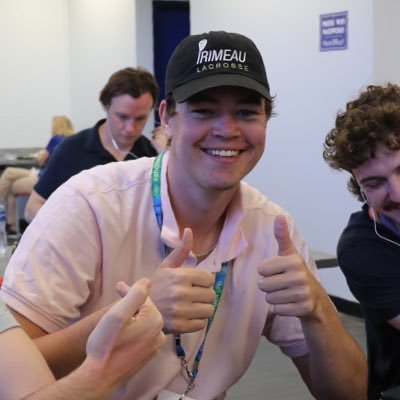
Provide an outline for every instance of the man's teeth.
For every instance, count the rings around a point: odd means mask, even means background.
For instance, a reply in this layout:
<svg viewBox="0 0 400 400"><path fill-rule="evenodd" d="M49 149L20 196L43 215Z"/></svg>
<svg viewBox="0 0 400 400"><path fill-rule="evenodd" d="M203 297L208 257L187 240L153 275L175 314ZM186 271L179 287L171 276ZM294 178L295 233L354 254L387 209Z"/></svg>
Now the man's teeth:
<svg viewBox="0 0 400 400"><path fill-rule="evenodd" d="M236 156L240 153L239 152L238 150L208 150L208 152L214 156L227 157L231 157Z"/></svg>

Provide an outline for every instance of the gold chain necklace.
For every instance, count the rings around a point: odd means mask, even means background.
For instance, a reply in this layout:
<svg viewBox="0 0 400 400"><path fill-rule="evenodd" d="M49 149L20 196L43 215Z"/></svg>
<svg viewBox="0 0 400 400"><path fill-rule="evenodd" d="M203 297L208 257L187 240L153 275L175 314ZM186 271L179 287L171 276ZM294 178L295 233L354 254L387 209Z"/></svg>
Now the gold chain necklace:
<svg viewBox="0 0 400 400"><path fill-rule="evenodd" d="M218 241L207 251L202 253L198 253L192 252L195 257L198 258L202 258L207 256L213 252L217 246L218 242Z"/></svg>

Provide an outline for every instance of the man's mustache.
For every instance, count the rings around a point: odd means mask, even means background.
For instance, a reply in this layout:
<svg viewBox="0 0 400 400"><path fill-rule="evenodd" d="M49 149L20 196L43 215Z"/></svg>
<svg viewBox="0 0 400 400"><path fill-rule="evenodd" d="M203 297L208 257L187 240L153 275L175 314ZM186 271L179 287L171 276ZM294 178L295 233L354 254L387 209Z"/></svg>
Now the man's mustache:
<svg viewBox="0 0 400 400"><path fill-rule="evenodd" d="M389 202L385 202L382 206L382 209L385 211L389 212L395 210L400 209L400 203L393 202L391 201L387 201Z"/></svg>

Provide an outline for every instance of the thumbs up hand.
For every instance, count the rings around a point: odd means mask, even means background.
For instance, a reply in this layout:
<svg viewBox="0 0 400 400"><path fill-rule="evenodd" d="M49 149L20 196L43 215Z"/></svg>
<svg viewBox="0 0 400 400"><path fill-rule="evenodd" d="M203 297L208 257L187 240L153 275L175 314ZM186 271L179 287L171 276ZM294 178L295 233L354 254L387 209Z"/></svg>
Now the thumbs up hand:
<svg viewBox="0 0 400 400"><path fill-rule="evenodd" d="M286 219L283 215L276 216L274 227L274 234L278 244L278 255L264 260L257 270L261 276L259 280L259 288L266 293L265 298L268 303L272 305L274 312L279 315L288 316L307 317L314 313L317 305L317 300L322 289L319 283L308 269L303 259L297 251L291 240Z"/></svg>
<svg viewBox="0 0 400 400"><path fill-rule="evenodd" d="M213 308L212 303L215 297L215 292L213 288L215 278L213 274L207 271L181 266L191 251L193 240L192 230L186 228L184 232L179 246L172 251L163 261L151 277L151 289L150 296L162 315L164 320L164 333L181 333L192 332L203 329L207 323L207 319L213 314Z"/></svg>

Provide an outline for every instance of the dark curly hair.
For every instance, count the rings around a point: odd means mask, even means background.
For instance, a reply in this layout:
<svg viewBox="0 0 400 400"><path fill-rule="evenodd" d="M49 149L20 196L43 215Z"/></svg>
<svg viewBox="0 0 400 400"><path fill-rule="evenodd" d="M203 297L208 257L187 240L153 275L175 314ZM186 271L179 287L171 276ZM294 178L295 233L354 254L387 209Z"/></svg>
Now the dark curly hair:
<svg viewBox="0 0 400 400"><path fill-rule="evenodd" d="M128 67L113 73L100 93L99 100L104 107L108 107L111 103L112 98L122 95L127 94L134 98L138 98L145 93L149 92L153 100L153 106L155 105L158 99L159 89L157 82L153 75L145 69L140 67L136 68Z"/></svg>
<svg viewBox="0 0 400 400"><path fill-rule="evenodd" d="M371 85L354 100L347 103L346 111L337 113L335 126L325 138L324 145L323 157L330 167L336 170L343 170L351 172L369 159L374 159L382 146L392 151L400 150L400 87L390 83L385 86L375 86ZM348 189L362 201L361 190L353 175L348 182Z"/></svg>

